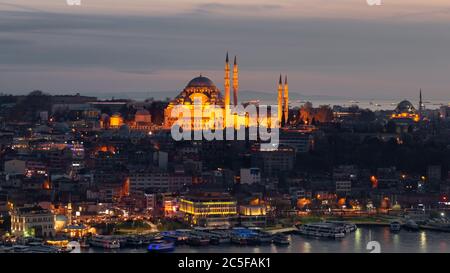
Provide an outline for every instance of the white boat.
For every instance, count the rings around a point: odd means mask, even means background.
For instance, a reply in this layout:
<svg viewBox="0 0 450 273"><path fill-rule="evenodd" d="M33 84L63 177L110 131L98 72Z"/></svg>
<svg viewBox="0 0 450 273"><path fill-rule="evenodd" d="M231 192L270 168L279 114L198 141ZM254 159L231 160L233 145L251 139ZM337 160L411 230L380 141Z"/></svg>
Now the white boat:
<svg viewBox="0 0 450 273"><path fill-rule="evenodd" d="M102 236L99 235L92 237L90 241L90 245L94 247L99 247L107 249L115 249L120 248L120 242L117 240L111 237L107 236Z"/></svg>
<svg viewBox="0 0 450 273"><path fill-rule="evenodd" d="M357 230L357 226L355 224L346 222L338 221L326 221L327 223L331 223L336 225L337 227L341 227L343 232L345 233L349 233L353 232Z"/></svg>
<svg viewBox="0 0 450 273"><path fill-rule="evenodd" d="M341 226L331 223L322 222L320 223L314 223L301 225L298 229L298 233L302 235L316 237L329 238L336 239L345 237L345 230L346 229Z"/></svg>
<svg viewBox="0 0 450 273"><path fill-rule="evenodd" d="M171 252L175 250L175 246L174 242L168 241L157 241L159 242L154 242L150 244L147 248L147 251L150 252L156 252L154 253L161 252Z"/></svg>

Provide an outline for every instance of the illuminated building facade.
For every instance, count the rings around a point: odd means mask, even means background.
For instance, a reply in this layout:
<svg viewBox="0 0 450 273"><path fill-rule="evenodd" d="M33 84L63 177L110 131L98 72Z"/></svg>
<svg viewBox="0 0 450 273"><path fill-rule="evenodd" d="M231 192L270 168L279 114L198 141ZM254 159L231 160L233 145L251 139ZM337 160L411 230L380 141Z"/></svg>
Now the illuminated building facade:
<svg viewBox="0 0 450 273"><path fill-rule="evenodd" d="M130 128L130 129L134 130L150 132L152 126L151 115L148 110L142 109L138 109L135 115L134 121L133 121L129 124Z"/></svg>
<svg viewBox="0 0 450 273"><path fill-rule="evenodd" d="M227 194L221 193L206 193L196 195L186 196L180 200L180 211L184 213L185 220L193 225L213 227L214 226L231 226L233 221L237 215L237 201Z"/></svg>
<svg viewBox="0 0 450 273"><path fill-rule="evenodd" d="M13 235L23 237L55 237L55 215L50 211L42 208L38 206L33 207L26 207L14 209L11 213L11 231Z"/></svg>
<svg viewBox="0 0 450 273"><path fill-rule="evenodd" d="M123 124L123 119L121 115L118 113L116 113L110 117L110 121L109 126L111 128L117 128L121 127L124 123Z"/></svg>
<svg viewBox="0 0 450 273"><path fill-rule="evenodd" d="M246 226L265 226L267 221L267 215L266 217L267 212L266 205L262 204L258 204L260 205L242 205L239 207L239 211L240 217L239 215L241 225Z"/></svg>

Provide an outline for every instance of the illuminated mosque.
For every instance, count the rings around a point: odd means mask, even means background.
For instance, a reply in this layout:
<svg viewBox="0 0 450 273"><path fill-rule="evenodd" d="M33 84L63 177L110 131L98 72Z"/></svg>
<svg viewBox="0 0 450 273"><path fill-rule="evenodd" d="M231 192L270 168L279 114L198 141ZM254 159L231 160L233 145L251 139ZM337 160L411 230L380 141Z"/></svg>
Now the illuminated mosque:
<svg viewBox="0 0 450 273"><path fill-rule="evenodd" d="M180 94L173 99L166 108L164 112L164 127L169 130L174 123L181 119L184 126L188 126L193 130L212 129L225 128L226 123L238 129L242 124L246 127L259 125L263 124L268 127L272 127L270 118L264 117L256 117L254 120L247 115L240 115L235 113L231 113L229 123L226 119L226 106L230 107L239 105L238 95L239 93L239 70L236 56L235 55L232 73L231 73L228 52L225 59L224 77L224 96L220 91L216 85L208 78L201 75L191 80ZM288 120L289 102L289 93L288 89L287 76L285 78L284 85L281 74L278 85L278 95L277 99L278 105L278 116L279 123L287 124ZM176 106L181 106L183 110L189 111L190 116L186 117L175 113L173 117L172 112ZM201 112L194 111L194 102L201 102ZM219 113L213 110L218 107L223 110ZM233 90L233 100L231 103L231 87ZM232 74L232 79L230 79L230 74ZM195 116L203 112L200 116Z"/></svg>
<svg viewBox="0 0 450 273"><path fill-rule="evenodd" d="M397 133L407 132L415 125L420 122L423 116L424 105L422 101L422 92L420 89L419 109L417 110L410 101L406 100L401 101L397 106L391 115L390 119L395 123L395 129Z"/></svg>
<svg viewBox="0 0 450 273"><path fill-rule="evenodd" d="M422 113L424 106L422 100L422 91L420 90L419 110L417 111L413 104L407 100L404 100L399 103L394 111L391 116L392 120L405 123L418 122L420 121Z"/></svg>

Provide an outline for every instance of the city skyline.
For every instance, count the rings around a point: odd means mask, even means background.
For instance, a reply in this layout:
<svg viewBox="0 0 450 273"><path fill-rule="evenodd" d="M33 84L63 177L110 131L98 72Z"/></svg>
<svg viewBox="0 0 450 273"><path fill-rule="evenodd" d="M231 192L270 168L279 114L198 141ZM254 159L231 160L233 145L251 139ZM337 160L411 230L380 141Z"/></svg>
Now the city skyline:
<svg viewBox="0 0 450 273"><path fill-rule="evenodd" d="M40 253L38 265L43 254L65 257L56 253L108 253L141 255L149 268L160 265L173 271L264 270L291 264L281 261L285 256L296 268L302 253L450 253L450 54L450 2L441 0L141 0L0 0L0 254L22 258L24 253ZM115 262L98 260L94 260L103 266ZM127 269L137 262L124 263Z"/></svg>
<svg viewBox="0 0 450 273"><path fill-rule="evenodd" d="M248 1L244 4L234 1L152 1L152 6L145 1L129 1L125 4L117 2L110 5L97 1L81 1L81 6L68 6L65 1L41 1L37 4L24 1L4 1L0 2L1 24L0 34L2 61L0 65L0 93L25 94L37 88L50 93L117 94L128 92L172 92L180 90L189 79L202 73L210 78L223 90L222 61L226 51L238 56L240 63L240 88L242 92L253 91L276 94L277 74L289 74L292 94L374 99L381 98L416 98L420 87L427 98L447 102L450 83L447 73L450 62L446 49L450 35L446 35L450 5L436 1L383 1L383 6L369 6L364 0L354 0L331 3L324 1L277 1Z"/></svg>

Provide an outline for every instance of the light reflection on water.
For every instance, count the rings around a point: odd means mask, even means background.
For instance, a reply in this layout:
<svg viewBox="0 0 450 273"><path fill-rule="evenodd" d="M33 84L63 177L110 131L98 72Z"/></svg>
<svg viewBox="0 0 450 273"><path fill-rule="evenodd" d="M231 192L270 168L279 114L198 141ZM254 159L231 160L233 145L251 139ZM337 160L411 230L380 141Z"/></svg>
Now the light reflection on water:
<svg viewBox="0 0 450 273"><path fill-rule="evenodd" d="M247 246L225 245L198 247L190 247L185 245L177 246L175 252L184 253L193 253L197 252L204 253L303 253L342 253L361 252L365 253L369 252L366 248L367 243L371 241L378 241L381 246L381 252L393 253L398 252L439 252L450 253L450 234L446 233L430 231L410 232L403 230L396 234L391 233L388 227L372 227L374 228L361 227L355 232L347 235L344 239L336 240L309 238L297 235L291 235L291 245L287 246L277 246L273 245L261 246ZM130 252L134 253L141 252L146 252L145 248L139 249L123 249L108 251L106 252ZM100 249L91 248L83 252L104 252Z"/></svg>
<svg viewBox="0 0 450 273"><path fill-rule="evenodd" d="M420 231L420 244L421 252L426 252L427 250L427 237L426 232L422 231L421 233Z"/></svg>
<svg viewBox="0 0 450 273"><path fill-rule="evenodd" d="M362 240L361 238L362 234L361 229L357 229L355 232L354 237L355 235L354 246L354 247L356 251L360 251L362 250L361 247L361 240ZM369 233L370 235L370 230Z"/></svg>

